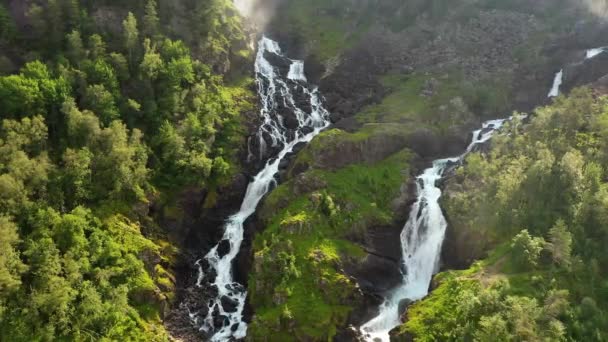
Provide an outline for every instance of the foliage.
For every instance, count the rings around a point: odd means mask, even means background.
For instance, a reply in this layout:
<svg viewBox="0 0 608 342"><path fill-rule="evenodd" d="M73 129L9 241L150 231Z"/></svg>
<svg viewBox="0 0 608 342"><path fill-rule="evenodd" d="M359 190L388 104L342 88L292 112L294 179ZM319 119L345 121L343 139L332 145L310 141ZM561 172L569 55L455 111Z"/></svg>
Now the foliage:
<svg viewBox="0 0 608 342"><path fill-rule="evenodd" d="M393 215L391 200L397 196L411 155L406 149L374 165L351 165L335 171L310 170L299 179L283 184L271 194L260 213L266 224L264 232L257 235L254 244L254 265L249 281L249 293L251 302L256 309L256 315L249 329L250 337L256 340L272 335L278 340L286 341L305 340L325 340L333 338L352 310L352 299L356 294L354 282L342 270L348 263L359 262L365 255L361 247L353 242L367 226L374 224L385 224L391 221ZM309 314L314 307L314 315ZM306 190L297 190L301 186ZM303 181L310 185L302 185Z"/></svg>
<svg viewBox="0 0 608 342"><path fill-rule="evenodd" d="M608 261L603 247L608 240L605 172L608 160L606 156L608 98L595 96L589 89L575 89L568 97L560 96L550 105L537 110L527 125L516 120L508 125L502 134L494 139L491 153L469 155L465 166L448 186L445 209L452 220L483 235L488 230L503 247L501 256L488 259L481 267L471 269L483 285L477 297L491 291L494 283L503 278L509 285L499 301L500 305L480 314L458 311L448 319L457 320L454 340L552 340L602 341L608 338L606 309L608 302L606 283ZM410 312L411 321L402 327L402 335L412 334L421 340L429 339L431 332L414 324L426 318L433 305L433 296L442 297L438 291L429 298L417 304ZM438 307L442 313L453 309L448 304ZM443 317L441 312L433 317Z"/></svg>
<svg viewBox="0 0 608 342"><path fill-rule="evenodd" d="M210 0L196 3L215 4L215 10L203 13L180 13L175 7L165 7L162 13L156 0L130 2L108 1L50 0L0 6L0 210L0 341L166 341L168 337L160 321L161 309L173 298L174 278L166 269L173 266L175 250L162 241L164 233L159 231L146 209L159 190L171 193L192 185L211 188L221 185L238 169L236 154L244 140L244 130L238 114L251 106L250 80L244 76L238 84L229 84L217 71L233 57L226 46L241 44L240 21L229 1ZM203 44L216 44L209 39L221 40L222 52L210 51L203 57L197 44L186 43L178 38L188 38L172 31L175 22L186 23L196 21ZM203 25L213 31L201 32Z"/></svg>

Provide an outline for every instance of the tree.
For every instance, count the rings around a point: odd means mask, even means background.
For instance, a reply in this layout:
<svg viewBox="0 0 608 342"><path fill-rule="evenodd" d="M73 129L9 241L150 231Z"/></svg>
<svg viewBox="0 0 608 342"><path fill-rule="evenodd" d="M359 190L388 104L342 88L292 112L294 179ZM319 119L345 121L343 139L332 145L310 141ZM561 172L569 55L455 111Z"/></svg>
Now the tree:
<svg viewBox="0 0 608 342"><path fill-rule="evenodd" d="M160 73L164 68L164 63L160 54L156 50L155 46L153 46L149 38L144 39L144 56L142 61L140 65L140 69L143 76L151 81L155 81L158 77Z"/></svg>
<svg viewBox="0 0 608 342"><path fill-rule="evenodd" d="M157 7L156 0L148 0L146 4L145 9L143 21L143 26L142 31L144 36L148 37L152 37L158 33L159 27L159 20L157 11Z"/></svg>
<svg viewBox="0 0 608 342"><path fill-rule="evenodd" d="M9 42L13 40L16 34L16 30L14 22L8 11L4 5L5 4L0 4L0 42Z"/></svg>
<svg viewBox="0 0 608 342"><path fill-rule="evenodd" d="M47 25L46 30L41 38L44 37L43 41L47 42L47 49L59 49L62 45L61 43L65 33L64 28L65 23L63 17L63 11L60 4L59 4L58 0L48 0L44 12Z"/></svg>
<svg viewBox="0 0 608 342"><path fill-rule="evenodd" d="M102 58L106 55L106 45L102 37L98 34L94 34L89 37L88 44L89 53L89 57L94 60Z"/></svg>
<svg viewBox="0 0 608 342"><path fill-rule="evenodd" d="M549 243L547 243L547 247L551 253L554 263L565 268L569 268L571 264L572 240L572 234L568 230L564 220L558 220L554 226L549 230Z"/></svg>
<svg viewBox="0 0 608 342"><path fill-rule="evenodd" d="M68 208L73 208L80 204L82 204L91 197L91 192L92 174L91 167L93 155L87 147L77 150L68 148L64 153L63 158L64 165L63 178L66 200Z"/></svg>
<svg viewBox="0 0 608 342"><path fill-rule="evenodd" d="M129 61L132 65L134 63L135 55L135 50L137 46L139 37L139 32L137 26L137 21L135 17L132 12L129 12L126 19L123 22L123 31L125 48L128 53Z"/></svg>
<svg viewBox="0 0 608 342"><path fill-rule="evenodd" d="M85 52L80 32L75 30L67 35L67 54L70 61L75 65L79 65L81 61L85 58Z"/></svg>
<svg viewBox="0 0 608 342"><path fill-rule="evenodd" d="M540 255L546 242L540 237L532 237L527 230L522 230L519 234L514 237L511 245L513 258L519 268L526 270L537 266Z"/></svg>
<svg viewBox="0 0 608 342"><path fill-rule="evenodd" d="M3 295L15 291L21 284L21 274L28 268L22 262L19 256L19 251L15 248L20 241L16 226L8 216L0 216L0 295L0 320L2 317L2 309L4 300Z"/></svg>
<svg viewBox="0 0 608 342"><path fill-rule="evenodd" d="M481 317L479 323L479 327L475 333L475 341L482 342L507 341L511 338L507 323L504 319L500 314L493 314L495 315Z"/></svg>
<svg viewBox="0 0 608 342"><path fill-rule="evenodd" d="M87 88L83 101L84 107L91 110L99 117L101 122L106 126L110 124L113 121L119 118L119 113L115 103L114 96L109 92L106 89L103 85L98 84L92 85Z"/></svg>
<svg viewBox="0 0 608 342"><path fill-rule="evenodd" d="M80 9L79 0L63 0L63 10L67 28L70 29L76 29L80 28L80 17L81 13Z"/></svg>

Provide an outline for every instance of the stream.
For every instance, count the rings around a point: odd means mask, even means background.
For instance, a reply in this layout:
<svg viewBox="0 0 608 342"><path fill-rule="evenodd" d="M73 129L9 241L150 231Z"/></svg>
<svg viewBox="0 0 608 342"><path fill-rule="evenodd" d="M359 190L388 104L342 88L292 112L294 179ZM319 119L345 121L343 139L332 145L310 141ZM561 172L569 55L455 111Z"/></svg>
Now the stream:
<svg viewBox="0 0 608 342"><path fill-rule="evenodd" d="M262 123L257 134L260 157L277 150L279 153L270 158L263 169L253 178L248 187L239 211L227 219L222 239L204 258L196 262L199 272L197 282L198 287L210 287L215 295L209 300L207 313L203 315L199 312L189 312L192 323L213 342L227 341L245 338L247 331L247 323L243 321L243 312L247 295L246 287L234 281L233 274L233 263L237 257L243 241L245 221L254 214L262 198L278 184L276 178L281 163L294 149L296 145L308 142L330 124L328 111L322 106L322 99L316 87L308 85L304 72L304 63L284 56L277 42L264 37L259 41L255 64L256 82L261 103L260 115ZM283 72L280 67L272 65L268 57L275 61L290 65L288 72Z"/></svg>

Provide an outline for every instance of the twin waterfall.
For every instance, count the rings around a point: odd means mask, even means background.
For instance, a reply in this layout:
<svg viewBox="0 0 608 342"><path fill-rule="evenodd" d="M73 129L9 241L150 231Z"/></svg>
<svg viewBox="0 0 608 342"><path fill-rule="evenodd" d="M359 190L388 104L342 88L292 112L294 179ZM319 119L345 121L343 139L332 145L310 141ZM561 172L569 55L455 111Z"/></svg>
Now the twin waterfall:
<svg viewBox="0 0 608 342"><path fill-rule="evenodd" d="M557 97L560 93L560 88L563 82L563 68L557 72L554 79L553 84L547 97ZM585 60L591 59L608 50L608 47L600 47L586 50Z"/></svg>
<svg viewBox="0 0 608 342"><path fill-rule="evenodd" d="M213 342L238 340L246 337L247 325L243 320L243 312L247 295L246 288L233 280L233 265L243 242L245 221L254 214L260 201L276 184L276 177L282 160L292 153L296 145L309 142L325 128L329 126L329 113L322 107L322 100L317 88L308 84L304 72L304 63L284 56L276 42L264 37L259 41L255 67L256 78L261 105L260 115L262 120L257 136L260 156L264 157L270 154L265 166L254 178L248 187L239 212L227 219L222 240L202 259L196 262L199 272L196 286L210 288L213 295L207 304L209 309L189 313L192 323ZM442 193L437 183L448 170L459 165L468 154L487 141L510 119L486 121L481 128L473 133L472 141L464 153L457 157L437 160L417 178L418 199L413 205L407 222L401 234L403 282L388 294L379 309L379 314L360 328L367 341L390 341L389 332L401 323L399 308L403 301L415 301L427 296L432 276L439 271L441 250L447 226L439 201ZM563 70L556 75L549 97L558 96L562 82ZM605 48L587 50L586 59L592 58L606 50ZM280 61L279 65L273 65L271 61Z"/></svg>
<svg viewBox="0 0 608 342"><path fill-rule="evenodd" d="M290 60L284 56L276 42L265 37L260 40L255 65L256 78L261 105L260 115L263 121L257 136L259 143L261 156L266 155L268 147L279 150L278 154L270 158L263 169L258 173L248 187L239 212L227 219L222 240L201 260L197 261L199 272L197 286L202 287L204 284L213 288L217 295L208 302L209 311L204 318L197 313L190 313L190 318L195 326L214 342L226 341L245 338L248 325L243 320L243 313L247 292L244 286L234 281L232 269L233 262L239 253L244 236L244 223L255 211L262 198L276 185L275 177L278 173L280 163L294 148L297 144L308 142L329 125L329 113L323 108L321 98L316 88L307 84L302 61ZM272 65L266 57L274 55L272 59L278 59L289 62L291 66L288 72L282 72L279 68ZM228 253L219 245L229 245ZM289 126L287 115L292 115ZM299 102L304 102L304 106L299 106Z"/></svg>

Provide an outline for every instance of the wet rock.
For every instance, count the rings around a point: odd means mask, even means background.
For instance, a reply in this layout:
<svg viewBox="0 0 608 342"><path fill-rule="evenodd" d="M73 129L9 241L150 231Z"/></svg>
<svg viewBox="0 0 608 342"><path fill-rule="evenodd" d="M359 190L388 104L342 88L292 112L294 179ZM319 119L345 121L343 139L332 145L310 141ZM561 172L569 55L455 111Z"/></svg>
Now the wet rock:
<svg viewBox="0 0 608 342"><path fill-rule="evenodd" d="M356 327L352 325L349 325L349 326L340 332L338 334L334 339L335 342L354 342L352 341L362 342L364 341L364 337L360 330Z"/></svg>
<svg viewBox="0 0 608 342"><path fill-rule="evenodd" d="M224 311L228 313L232 313L237 312L238 305L237 301L227 296L223 296L221 299L221 304Z"/></svg>
<svg viewBox="0 0 608 342"><path fill-rule="evenodd" d="M307 143L304 142L300 142L293 147L292 152L292 153L297 155L302 149L306 147ZM310 132L312 132L312 128L308 127L306 127L301 130L301 131L303 134L307 134ZM309 132L305 132L305 129L310 130Z"/></svg>
<svg viewBox="0 0 608 342"><path fill-rule="evenodd" d="M409 306L414 302L411 299L407 298L400 300L398 307L398 311L400 316L404 314Z"/></svg>
<svg viewBox="0 0 608 342"><path fill-rule="evenodd" d="M289 158L285 157L280 161L278 166L279 170L284 170L288 168L290 163L290 162Z"/></svg>
<svg viewBox="0 0 608 342"><path fill-rule="evenodd" d="M214 315L213 320L213 327L217 330L219 330L228 325L230 321L229 320L227 316L221 315L217 314L219 315Z"/></svg>
<svg viewBox="0 0 608 342"><path fill-rule="evenodd" d="M283 115L283 123L286 128L292 130L298 129L300 124L295 115L291 113L287 113L289 114Z"/></svg>
<svg viewBox="0 0 608 342"><path fill-rule="evenodd" d="M301 133L305 135L310 133L314 131L315 130L311 127L307 126L306 127L302 127L300 130ZM299 146L297 151L299 151L306 146L306 143L300 143L294 147L294 151L297 146Z"/></svg>
<svg viewBox="0 0 608 342"><path fill-rule="evenodd" d="M264 55L264 58L279 71L280 75L281 75L286 78L286 77L289 72L290 67L292 63L290 60L284 57L276 55L276 54L266 51Z"/></svg>
<svg viewBox="0 0 608 342"><path fill-rule="evenodd" d="M208 298L217 298L218 294L219 294L219 290L217 286L218 285L210 285L206 287L205 292L205 293Z"/></svg>
<svg viewBox="0 0 608 342"><path fill-rule="evenodd" d="M220 241L217 248L217 252L220 258L221 258L230 253L231 246L229 240L223 239L225 240Z"/></svg>

